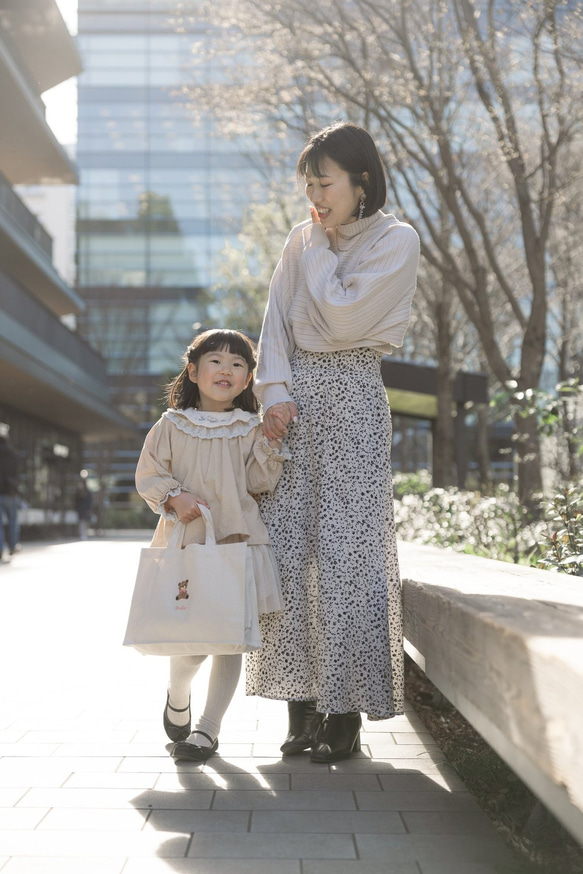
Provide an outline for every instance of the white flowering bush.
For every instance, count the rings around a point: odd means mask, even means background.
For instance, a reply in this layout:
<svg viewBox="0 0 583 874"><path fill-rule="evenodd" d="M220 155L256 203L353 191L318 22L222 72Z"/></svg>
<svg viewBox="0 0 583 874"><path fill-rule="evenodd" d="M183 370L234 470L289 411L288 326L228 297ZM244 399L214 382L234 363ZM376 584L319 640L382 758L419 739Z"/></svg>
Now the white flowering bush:
<svg viewBox="0 0 583 874"><path fill-rule="evenodd" d="M505 485L499 485L494 495L485 496L477 492L461 491L455 488L430 488L423 493L405 493L396 490L395 513L397 536L404 540L450 548L458 551L511 562L526 564L534 560L544 529L544 522L533 520L526 509L520 505L517 495Z"/></svg>

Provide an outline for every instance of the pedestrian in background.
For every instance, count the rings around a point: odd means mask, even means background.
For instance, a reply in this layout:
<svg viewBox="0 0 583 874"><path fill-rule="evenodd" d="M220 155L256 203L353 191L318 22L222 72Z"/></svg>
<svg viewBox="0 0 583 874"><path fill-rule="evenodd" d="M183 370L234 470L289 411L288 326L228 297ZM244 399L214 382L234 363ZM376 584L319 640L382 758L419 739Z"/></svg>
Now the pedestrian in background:
<svg viewBox="0 0 583 874"><path fill-rule="evenodd" d="M86 480L82 472L81 479L76 489L75 500L75 508L78 518L78 529L79 537L82 541L87 539L87 529L91 516L91 512L93 501L93 497Z"/></svg>
<svg viewBox="0 0 583 874"><path fill-rule="evenodd" d="M5 536L4 526L6 522L6 537L9 555L13 555L19 548L19 531L18 512L20 501L18 494L18 478L19 458L16 452L11 448L5 435L0 435L0 559L4 558Z"/></svg>

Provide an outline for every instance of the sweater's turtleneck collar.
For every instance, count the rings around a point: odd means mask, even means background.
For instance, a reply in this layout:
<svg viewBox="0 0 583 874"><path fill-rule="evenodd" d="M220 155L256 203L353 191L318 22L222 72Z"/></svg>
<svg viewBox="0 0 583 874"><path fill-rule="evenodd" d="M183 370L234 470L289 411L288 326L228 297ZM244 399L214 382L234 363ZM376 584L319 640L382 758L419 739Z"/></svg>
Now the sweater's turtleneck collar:
<svg viewBox="0 0 583 874"><path fill-rule="evenodd" d="M350 223L338 226L335 229L336 237L342 240L349 240L366 230L379 220L379 218L384 214L379 210L370 216L361 219Z"/></svg>

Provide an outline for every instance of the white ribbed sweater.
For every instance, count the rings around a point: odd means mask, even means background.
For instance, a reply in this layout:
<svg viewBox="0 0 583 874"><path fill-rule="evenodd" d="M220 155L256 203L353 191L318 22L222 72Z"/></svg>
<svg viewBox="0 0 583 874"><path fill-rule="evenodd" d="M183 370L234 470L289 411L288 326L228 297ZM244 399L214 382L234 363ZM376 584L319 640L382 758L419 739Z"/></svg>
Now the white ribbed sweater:
<svg viewBox="0 0 583 874"><path fill-rule="evenodd" d="M375 348L389 354L392 346L401 346L409 322L419 257L419 239L415 229L378 210L373 216L329 230L308 220L292 229L272 279L259 345L255 392L265 410L277 402L292 400L293 391L290 360L295 347L314 352L327 352L365 347Z"/></svg>

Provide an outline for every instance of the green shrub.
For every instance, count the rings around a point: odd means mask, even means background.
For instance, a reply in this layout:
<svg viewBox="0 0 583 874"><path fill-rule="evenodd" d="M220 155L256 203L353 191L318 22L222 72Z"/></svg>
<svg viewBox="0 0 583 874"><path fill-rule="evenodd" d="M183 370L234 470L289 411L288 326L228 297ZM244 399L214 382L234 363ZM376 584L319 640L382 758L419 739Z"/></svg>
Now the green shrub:
<svg viewBox="0 0 583 874"><path fill-rule="evenodd" d="M455 488L442 489L438 488L430 489L424 494L405 494L395 502L395 518L398 537L403 540L449 548L470 554L517 563L530 563L538 548L538 542L542 534L543 523L534 521L529 514L528 510L521 506L516 495L505 485L499 485L494 495L484 496L477 492L461 491Z"/></svg>
<svg viewBox="0 0 583 874"><path fill-rule="evenodd" d="M430 490L432 486L432 476L429 470L425 469L421 469L411 472L397 472L393 474L393 489L395 498L400 500L404 495L419 494L424 494Z"/></svg>
<svg viewBox="0 0 583 874"><path fill-rule="evenodd" d="M129 507L118 507L111 505L105 509L103 523L103 528L108 529L147 529L152 530L156 527L157 518L147 506Z"/></svg>
<svg viewBox="0 0 583 874"><path fill-rule="evenodd" d="M583 494L581 488L570 486L564 488L562 492L556 495L552 501L547 504L547 516L548 528L539 544L542 555L536 563L539 568L561 571L573 575L583 576Z"/></svg>

